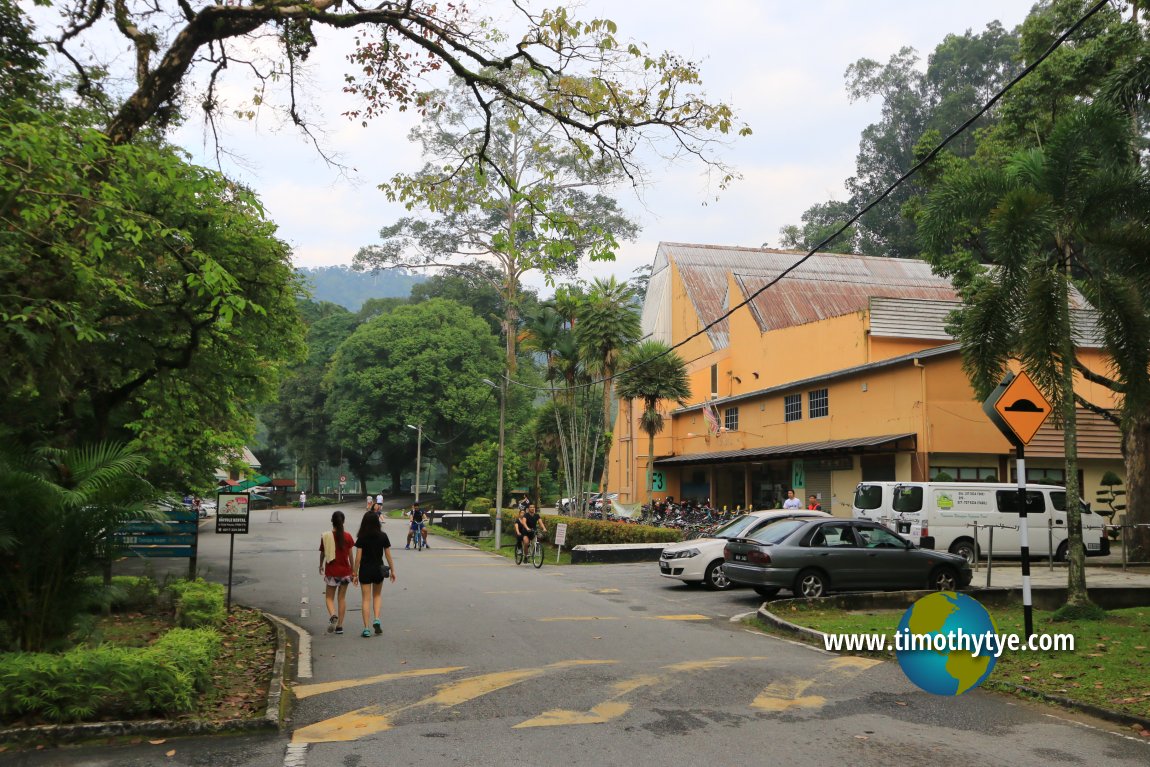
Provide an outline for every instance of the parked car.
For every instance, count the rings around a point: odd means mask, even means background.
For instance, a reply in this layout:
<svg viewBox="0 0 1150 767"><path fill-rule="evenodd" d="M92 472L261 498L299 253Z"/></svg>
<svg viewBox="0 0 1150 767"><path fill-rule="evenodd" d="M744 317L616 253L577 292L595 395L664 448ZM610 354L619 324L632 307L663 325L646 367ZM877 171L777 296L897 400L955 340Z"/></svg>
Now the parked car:
<svg viewBox="0 0 1150 767"><path fill-rule="evenodd" d="M725 546L723 570L728 580L753 586L760 596L773 597L782 589L789 589L798 597L821 597L831 591L925 589L952 591L968 587L972 576L970 565L963 556L920 548L878 523L862 520L794 518L774 521L745 537L729 540Z"/></svg>
<svg viewBox="0 0 1150 767"><path fill-rule="evenodd" d="M725 590L734 586L724 572L724 548L730 539L748 536L769 523L782 519L811 518L823 518L831 516L825 512L802 510L756 511L736 518L716 530L709 536L670 545L663 550L659 562L660 576L680 580L689 584L701 584L710 589Z"/></svg>

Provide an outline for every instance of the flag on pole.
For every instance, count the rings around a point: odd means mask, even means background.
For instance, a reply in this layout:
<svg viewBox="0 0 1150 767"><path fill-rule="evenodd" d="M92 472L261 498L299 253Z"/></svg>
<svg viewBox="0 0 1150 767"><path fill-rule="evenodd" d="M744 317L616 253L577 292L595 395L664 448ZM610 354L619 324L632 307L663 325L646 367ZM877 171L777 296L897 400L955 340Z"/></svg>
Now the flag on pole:
<svg viewBox="0 0 1150 767"><path fill-rule="evenodd" d="M720 432L720 427L718 419L713 407L710 403L704 403L703 409L704 413L704 417L710 431L716 434Z"/></svg>

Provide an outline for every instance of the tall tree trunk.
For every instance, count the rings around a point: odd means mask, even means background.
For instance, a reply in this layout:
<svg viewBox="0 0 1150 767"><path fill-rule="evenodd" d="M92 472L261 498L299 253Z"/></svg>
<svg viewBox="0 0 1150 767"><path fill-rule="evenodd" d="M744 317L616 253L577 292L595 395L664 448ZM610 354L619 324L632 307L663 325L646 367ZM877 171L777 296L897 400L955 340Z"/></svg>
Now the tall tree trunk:
<svg viewBox="0 0 1150 767"><path fill-rule="evenodd" d="M1063 333L1063 346L1061 358L1062 383L1061 402L1064 442L1066 482L1066 507L1068 534L1068 580L1067 605L1081 606L1090 604L1085 575L1085 550L1083 542L1080 500L1081 492L1078 476L1076 413L1076 402L1074 396L1074 376L1075 342L1069 305L1070 276L1069 271L1070 257L1067 251L1065 279L1061 281L1066 317Z"/></svg>
<svg viewBox="0 0 1150 767"><path fill-rule="evenodd" d="M646 477L647 502L648 508L653 508L653 493L654 451L655 431L648 431L649 440L647 470Z"/></svg>
<svg viewBox="0 0 1150 767"><path fill-rule="evenodd" d="M1150 525L1150 413L1141 411L1127 416L1125 427L1124 444L1126 479L1126 508L1123 519L1124 523ZM1127 558L1131 561L1147 561L1150 557L1150 527L1122 530L1122 544L1127 548Z"/></svg>
<svg viewBox="0 0 1150 767"><path fill-rule="evenodd" d="M603 385L603 422L602 427L604 456L604 465L599 485L600 497L605 498L609 479L610 465L610 453L613 443L613 426L611 417L612 391L612 378L615 370L606 370Z"/></svg>

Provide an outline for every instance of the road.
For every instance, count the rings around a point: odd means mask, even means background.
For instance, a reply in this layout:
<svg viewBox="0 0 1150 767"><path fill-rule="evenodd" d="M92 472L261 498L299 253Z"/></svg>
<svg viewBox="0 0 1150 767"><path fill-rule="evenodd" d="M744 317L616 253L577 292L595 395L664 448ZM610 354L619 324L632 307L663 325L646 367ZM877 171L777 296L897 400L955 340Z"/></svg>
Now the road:
<svg viewBox="0 0 1150 767"><path fill-rule="evenodd" d="M278 513L281 522L268 522L268 512L254 512L251 536L237 536L234 598L284 617L311 632L312 676L298 680L291 731L283 736L171 740L160 746L62 749L0 757L16 765L296 765L486 765L520 759L539 765L721 763L770 761L790 765L886 765L899 762L961 767L988 762L1012 765L1084 764L1145 766L1150 760L1150 744L1108 725L979 690L954 698L938 698L914 688L894 663L840 657L755 632L731 618L754 610L760 600L750 591L712 593L659 579L654 564L531 568L436 537L427 552L404 551L405 525L388 520L398 581L384 586L384 635L361 638L358 611L349 612L345 636L327 635L316 549L332 507ZM209 578L227 578L227 537L206 534L202 547ZM348 506L349 516L358 520L359 508Z"/></svg>

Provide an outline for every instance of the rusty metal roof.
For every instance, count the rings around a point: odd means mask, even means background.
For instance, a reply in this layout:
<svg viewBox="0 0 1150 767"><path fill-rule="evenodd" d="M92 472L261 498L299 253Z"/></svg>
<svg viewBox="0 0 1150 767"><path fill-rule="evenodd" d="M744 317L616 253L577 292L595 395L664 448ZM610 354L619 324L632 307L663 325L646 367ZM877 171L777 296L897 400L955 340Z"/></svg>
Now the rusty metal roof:
<svg viewBox="0 0 1150 767"><path fill-rule="evenodd" d="M867 309L870 297L910 298L957 301L958 297L946 278L935 276L926 262L918 260L818 253L751 301L750 308L762 331L800 325ZM678 268L688 295L701 321L709 323L780 275L806 254L796 251L670 243L661 243L658 250L670 258ZM708 331L717 349L728 345L729 323L725 320ZM733 275L743 295L728 297L728 275Z"/></svg>
<svg viewBox="0 0 1150 767"><path fill-rule="evenodd" d="M889 448L912 451L916 450L917 435L911 433L898 434L764 447L739 450L689 454L658 458L653 462L657 466L743 462L788 456L824 455L830 453L856 453L865 452L866 448Z"/></svg>

